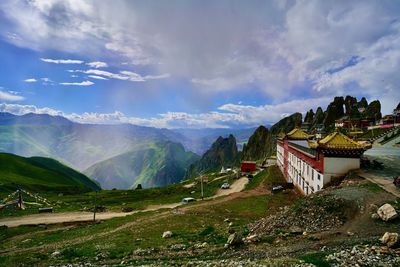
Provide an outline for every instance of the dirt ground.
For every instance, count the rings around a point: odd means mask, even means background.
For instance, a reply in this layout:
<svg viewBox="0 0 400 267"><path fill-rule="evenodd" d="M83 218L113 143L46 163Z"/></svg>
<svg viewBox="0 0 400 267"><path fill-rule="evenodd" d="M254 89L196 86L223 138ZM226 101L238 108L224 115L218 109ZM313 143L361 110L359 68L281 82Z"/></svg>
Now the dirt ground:
<svg viewBox="0 0 400 267"><path fill-rule="evenodd" d="M229 195L233 193L242 191L245 187L249 180L247 177L242 177L234 182L230 187L229 189L219 189L215 195L211 198L217 198L217 197Z"/></svg>
<svg viewBox="0 0 400 267"><path fill-rule="evenodd" d="M5 225L9 227L15 227L23 225L52 224L71 222L80 222L89 221L93 220L93 212L64 212L61 213L36 214L18 217L5 218L0 220L0 225ZM108 212L96 213L96 220L105 220L118 217L125 217L125 216L137 213L142 212L154 211L164 209L173 209L182 205L182 203L177 203L155 205L151 205L146 208L147 209L124 213L122 212ZM242 191L245 187L248 182L248 178L242 177L233 183L229 189L219 189L216 195L208 199L213 199L218 197L225 196Z"/></svg>

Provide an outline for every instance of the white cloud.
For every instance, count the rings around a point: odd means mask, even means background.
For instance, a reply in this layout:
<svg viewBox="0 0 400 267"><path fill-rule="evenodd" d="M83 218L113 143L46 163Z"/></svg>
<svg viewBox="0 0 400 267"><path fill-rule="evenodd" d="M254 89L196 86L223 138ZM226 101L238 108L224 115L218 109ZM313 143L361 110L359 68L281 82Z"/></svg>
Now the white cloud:
<svg viewBox="0 0 400 267"><path fill-rule="evenodd" d="M302 1L244 1L200 3L193 1L183 5L160 2L153 5L143 5L135 1L116 1L111 5L106 1L77 1L73 0L35 1L5 1L0 1L0 9L8 11L3 13L6 26L0 26L0 33L7 40L16 45L42 51L47 49L65 51L79 55L89 55L93 58L102 58L106 49L118 61L133 64L150 64L149 69L156 73L168 73L172 76L192 81L194 88L188 88L194 92L205 90L212 92L224 90L233 92L247 88L261 92L276 103L311 96L319 97L346 94L364 95L368 98L382 98L382 107L386 108L399 99L399 78L398 71L400 5L399 1L320 1L316 0ZM150 80L151 76L108 72L103 74L87 73L112 79L137 81ZM353 66L345 65L354 56L363 59Z"/></svg>
<svg viewBox="0 0 400 267"><path fill-rule="evenodd" d="M101 68L108 67L108 64L104 62L97 61L93 62L90 62L85 64L93 68Z"/></svg>
<svg viewBox="0 0 400 267"><path fill-rule="evenodd" d="M169 74L153 75L149 75L143 76L137 73L130 71L123 70L118 73L114 73L107 71L95 69L91 69L87 70L67 70L70 72L76 72L80 73L91 74L95 76L106 77L112 79L124 80L128 81L137 82L143 82L147 80L151 80L168 78L170 76Z"/></svg>
<svg viewBox="0 0 400 267"><path fill-rule="evenodd" d="M55 85L55 82L49 78L48 77L44 77L39 79L41 80L43 85Z"/></svg>
<svg viewBox="0 0 400 267"><path fill-rule="evenodd" d="M23 80L28 83L34 83L38 81L34 78L31 78Z"/></svg>
<svg viewBox="0 0 400 267"><path fill-rule="evenodd" d="M14 93L7 92L3 91L0 91L0 101L21 101L25 99L25 98Z"/></svg>
<svg viewBox="0 0 400 267"><path fill-rule="evenodd" d="M44 62L58 64L81 64L85 62L81 60L64 59L55 59L41 58L40 60Z"/></svg>
<svg viewBox="0 0 400 267"><path fill-rule="evenodd" d="M84 81L82 82L65 82L59 83L60 85L69 86L90 86L94 84L93 82L89 81Z"/></svg>
<svg viewBox="0 0 400 267"><path fill-rule="evenodd" d="M331 99L325 98L313 99L291 101L275 105L253 106L247 105L227 104L218 108L218 111L213 111L205 113L167 112L151 118L146 118L130 117L121 112L117 111L110 113L99 113L87 112L80 114L73 113L71 114L65 114L60 111L49 108L40 108L30 105L20 105L4 104L0 105L0 111L13 113L19 115L31 112L38 113L44 113L63 116L73 121L82 123L113 124L128 123L138 125L161 128L219 128L242 127L251 127L261 125L273 124L287 115L296 112L300 112L304 113L312 108L316 109L320 105L324 110Z"/></svg>
<svg viewBox="0 0 400 267"><path fill-rule="evenodd" d="M39 108L33 105L28 105L12 104L0 103L0 112L6 112L11 113L17 115L22 115L30 113L43 114L48 114L54 116L64 116L64 113L50 108L44 107L46 108Z"/></svg>
<svg viewBox="0 0 400 267"><path fill-rule="evenodd" d="M109 80L106 78L101 76L93 75L88 75L89 79L90 78L101 80Z"/></svg>

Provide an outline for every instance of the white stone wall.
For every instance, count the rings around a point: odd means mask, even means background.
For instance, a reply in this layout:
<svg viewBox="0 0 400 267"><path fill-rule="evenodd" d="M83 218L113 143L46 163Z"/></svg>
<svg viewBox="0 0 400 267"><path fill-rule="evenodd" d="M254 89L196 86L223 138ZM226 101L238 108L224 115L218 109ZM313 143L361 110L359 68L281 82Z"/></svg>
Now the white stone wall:
<svg viewBox="0 0 400 267"><path fill-rule="evenodd" d="M330 182L332 177L338 177L342 176L346 174L350 171L352 170L356 170L360 168L360 159L358 158L341 158L329 157L325 157L324 160L324 173L326 177L324 181L324 184Z"/></svg>

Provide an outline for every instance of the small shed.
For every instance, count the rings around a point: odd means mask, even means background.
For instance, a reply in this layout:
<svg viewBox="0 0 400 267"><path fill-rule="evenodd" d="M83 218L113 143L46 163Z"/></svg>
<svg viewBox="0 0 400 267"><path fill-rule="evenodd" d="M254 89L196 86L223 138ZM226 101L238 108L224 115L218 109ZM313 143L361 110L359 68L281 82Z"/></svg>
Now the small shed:
<svg viewBox="0 0 400 267"><path fill-rule="evenodd" d="M241 164L241 171L244 172L252 172L256 171L256 161L242 161Z"/></svg>

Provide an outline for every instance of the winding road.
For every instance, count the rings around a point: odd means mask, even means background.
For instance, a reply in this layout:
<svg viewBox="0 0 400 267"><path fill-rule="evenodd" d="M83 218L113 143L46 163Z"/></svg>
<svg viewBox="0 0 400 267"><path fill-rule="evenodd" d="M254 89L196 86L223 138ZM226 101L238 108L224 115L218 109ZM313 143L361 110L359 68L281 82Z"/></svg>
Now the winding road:
<svg viewBox="0 0 400 267"><path fill-rule="evenodd" d="M0 226L4 225L8 227L15 227L23 225L53 224L61 223L76 222L87 222L93 220L93 212L63 212L61 213L51 213L35 214L17 217L12 217L0 219ZM123 217L137 213L142 212L154 211L164 209L173 209L184 204L180 203L163 204L157 205L152 205L143 210L139 210L125 213L121 212L108 212L96 213L96 220L105 220L118 217ZM245 187L248 182L248 178L242 177L234 182L229 189L219 189L215 195L206 199L213 199L218 197L225 196L242 191Z"/></svg>

